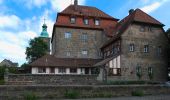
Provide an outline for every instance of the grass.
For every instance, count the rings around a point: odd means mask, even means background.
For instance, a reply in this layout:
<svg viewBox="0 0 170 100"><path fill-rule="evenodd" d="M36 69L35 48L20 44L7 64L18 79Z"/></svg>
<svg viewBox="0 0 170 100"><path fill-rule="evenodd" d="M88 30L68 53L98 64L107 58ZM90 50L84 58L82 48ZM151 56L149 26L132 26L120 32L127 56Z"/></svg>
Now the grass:
<svg viewBox="0 0 170 100"><path fill-rule="evenodd" d="M132 96L144 96L144 92L141 90L136 90L131 92Z"/></svg>
<svg viewBox="0 0 170 100"><path fill-rule="evenodd" d="M38 98L34 93L30 92L29 93L25 93L24 96L24 100L38 100Z"/></svg>
<svg viewBox="0 0 170 100"><path fill-rule="evenodd" d="M66 98L71 99L77 99L78 98L80 94L76 91L69 91L67 90L64 95Z"/></svg>

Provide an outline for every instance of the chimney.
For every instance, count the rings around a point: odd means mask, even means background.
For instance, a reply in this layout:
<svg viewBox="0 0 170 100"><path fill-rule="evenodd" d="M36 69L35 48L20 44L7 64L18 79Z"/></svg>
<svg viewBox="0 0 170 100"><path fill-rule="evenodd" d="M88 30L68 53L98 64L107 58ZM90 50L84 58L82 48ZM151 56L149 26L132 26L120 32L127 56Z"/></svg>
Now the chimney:
<svg viewBox="0 0 170 100"><path fill-rule="evenodd" d="M74 8L76 12L78 9L77 4L78 6L78 0L74 0Z"/></svg>
<svg viewBox="0 0 170 100"><path fill-rule="evenodd" d="M78 4L78 0L74 0L74 5L77 6Z"/></svg>
<svg viewBox="0 0 170 100"><path fill-rule="evenodd" d="M129 15L133 13L134 11L134 9L130 9L129 11Z"/></svg>

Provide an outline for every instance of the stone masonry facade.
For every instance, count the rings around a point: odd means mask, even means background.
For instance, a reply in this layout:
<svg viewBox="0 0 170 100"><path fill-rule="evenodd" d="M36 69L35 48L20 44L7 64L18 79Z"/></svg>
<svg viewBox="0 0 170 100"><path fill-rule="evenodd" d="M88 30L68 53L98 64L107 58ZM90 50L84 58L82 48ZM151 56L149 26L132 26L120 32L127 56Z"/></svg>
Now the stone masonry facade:
<svg viewBox="0 0 170 100"><path fill-rule="evenodd" d="M52 54L56 56L58 58L88 58L97 59L101 59L100 50L100 48L102 45L107 39L107 38L103 32L102 30L96 30L80 29L66 28L62 28L56 27L55 29L55 33L53 39L53 43L52 41L53 47ZM70 39L66 39L65 37L65 33L67 32L71 33L71 37ZM82 38L83 33L84 34L87 34L87 39L84 41ZM83 55L82 52L83 50L87 50L88 54L87 55ZM70 54L68 57L67 52L70 52Z"/></svg>
<svg viewBox="0 0 170 100"><path fill-rule="evenodd" d="M128 27L128 29L122 34L121 39L121 51L120 56L121 75L119 76L110 76L109 75L108 80L119 80L117 81L124 80L131 80L131 81L135 80L139 80L139 79L136 74L137 74L137 66L141 66L142 75L140 80L150 81L150 79L148 73L148 67L152 67L153 69L153 77L152 81L160 81L158 82L166 81L167 79L167 68L168 64L167 61L168 49L167 44L168 46L168 41L166 36L163 31L162 28L158 27L152 27L152 31L150 31L140 32L140 30L141 24L133 24ZM129 51L129 46L130 44L134 44L134 51L132 52ZM148 53L145 53L144 50L144 45L149 45L149 49ZM158 47L161 46L161 52L162 53L158 54ZM151 27L146 25L145 27L146 29Z"/></svg>

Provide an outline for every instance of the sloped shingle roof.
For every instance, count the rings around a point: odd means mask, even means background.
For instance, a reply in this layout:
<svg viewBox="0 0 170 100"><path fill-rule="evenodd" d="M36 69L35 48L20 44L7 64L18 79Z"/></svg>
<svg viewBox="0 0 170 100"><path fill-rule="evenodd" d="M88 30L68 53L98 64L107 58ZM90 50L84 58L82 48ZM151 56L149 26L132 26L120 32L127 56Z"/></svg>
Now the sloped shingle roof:
<svg viewBox="0 0 170 100"><path fill-rule="evenodd" d="M112 38L105 43L102 47L102 48L106 46L114 41L115 41L115 39L119 38L123 32L127 29L130 24L134 22L138 22L148 24L157 25L163 27L164 25L160 22L154 18L147 14L141 10L139 9L137 9L134 11L126 17L119 22L113 30L114 30L112 34L113 38Z"/></svg>
<svg viewBox="0 0 170 100"><path fill-rule="evenodd" d="M76 58L57 58L51 55L46 55L42 57L30 64L31 67L94 67L92 66L101 60L98 59L86 59L80 58L82 59L78 58L80 59Z"/></svg>
<svg viewBox="0 0 170 100"><path fill-rule="evenodd" d="M65 14L69 14L74 15L87 16L88 17L89 16L93 17L108 18L117 20L119 19L116 19L102 11L95 7L86 6L78 5L74 6L76 5L71 5L69 6L60 13Z"/></svg>

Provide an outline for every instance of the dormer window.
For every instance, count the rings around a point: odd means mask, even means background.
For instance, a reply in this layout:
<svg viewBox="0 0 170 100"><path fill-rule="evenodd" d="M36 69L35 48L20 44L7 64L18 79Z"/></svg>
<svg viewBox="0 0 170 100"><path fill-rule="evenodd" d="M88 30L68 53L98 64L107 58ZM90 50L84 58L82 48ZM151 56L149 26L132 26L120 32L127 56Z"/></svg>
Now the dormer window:
<svg viewBox="0 0 170 100"><path fill-rule="evenodd" d="M100 25L100 23L99 19L95 19L95 25L98 25L96 26Z"/></svg>
<svg viewBox="0 0 170 100"><path fill-rule="evenodd" d="M84 19L84 24L87 25L89 24L89 20L88 19Z"/></svg>
<svg viewBox="0 0 170 100"><path fill-rule="evenodd" d="M76 22L76 18L75 17L71 17L70 20L71 24L75 24Z"/></svg>

